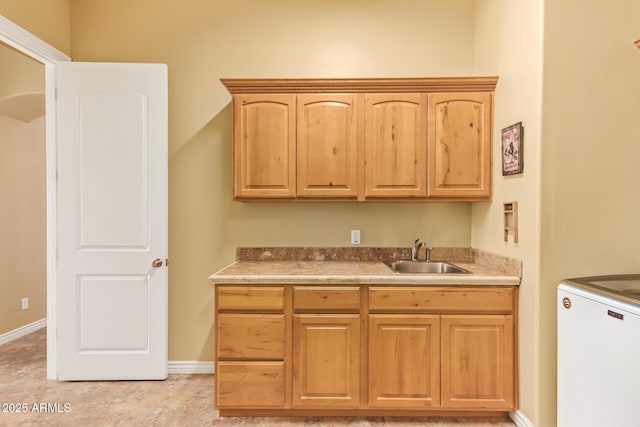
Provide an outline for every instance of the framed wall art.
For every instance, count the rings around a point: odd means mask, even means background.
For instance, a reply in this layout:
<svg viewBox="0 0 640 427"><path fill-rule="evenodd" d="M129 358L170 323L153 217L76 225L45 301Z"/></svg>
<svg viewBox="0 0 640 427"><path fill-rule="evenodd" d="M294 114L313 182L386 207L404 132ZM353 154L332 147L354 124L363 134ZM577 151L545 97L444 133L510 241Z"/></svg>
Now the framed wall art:
<svg viewBox="0 0 640 427"><path fill-rule="evenodd" d="M523 129L522 122L519 122L503 129L502 130L502 176L520 174L523 172Z"/></svg>

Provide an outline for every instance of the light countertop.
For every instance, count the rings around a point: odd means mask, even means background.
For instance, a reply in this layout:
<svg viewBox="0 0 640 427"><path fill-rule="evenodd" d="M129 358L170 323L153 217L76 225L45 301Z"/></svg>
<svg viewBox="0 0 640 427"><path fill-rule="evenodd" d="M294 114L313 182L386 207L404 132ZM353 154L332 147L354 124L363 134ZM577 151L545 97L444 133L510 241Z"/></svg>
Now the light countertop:
<svg viewBox="0 0 640 427"><path fill-rule="evenodd" d="M393 285L496 285L507 286L520 285L520 276L496 267L475 262L451 262L471 272L464 274L404 274L394 273L381 261L324 261L302 260L239 260L210 276L209 280L212 285L221 284L333 284L341 285L358 284Z"/></svg>

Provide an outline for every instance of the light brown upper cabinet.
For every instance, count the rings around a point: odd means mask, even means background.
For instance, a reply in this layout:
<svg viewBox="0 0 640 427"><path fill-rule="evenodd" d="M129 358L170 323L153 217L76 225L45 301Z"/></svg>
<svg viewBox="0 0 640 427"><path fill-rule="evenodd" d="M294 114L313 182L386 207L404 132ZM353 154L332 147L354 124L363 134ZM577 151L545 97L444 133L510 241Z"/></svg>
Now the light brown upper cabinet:
<svg viewBox="0 0 640 427"><path fill-rule="evenodd" d="M492 104L497 77L459 77L453 78L290 79L221 79L233 97L233 168L234 198L238 200L270 200L274 199L368 201L423 201L436 200L469 201L491 200L491 164Z"/></svg>
<svg viewBox="0 0 640 427"><path fill-rule="evenodd" d="M426 183L427 179L426 162L426 94L366 94L365 99L365 160L366 164L365 187L365 197L426 197Z"/></svg>
<svg viewBox="0 0 640 427"><path fill-rule="evenodd" d="M359 105L356 94L302 94L297 96L297 197L349 197L356 198L358 194L358 176L359 164L358 157L359 135Z"/></svg>
<svg viewBox="0 0 640 427"><path fill-rule="evenodd" d="M461 92L457 93L429 93L428 148L428 172L429 176L428 197L459 198L474 198L489 199L491 195L491 148L492 92Z"/></svg>
<svg viewBox="0 0 640 427"><path fill-rule="evenodd" d="M295 189L296 176L295 141L295 95L285 94L244 94L234 98L233 110L234 122L233 128L234 178L234 198L294 198L296 194Z"/></svg>

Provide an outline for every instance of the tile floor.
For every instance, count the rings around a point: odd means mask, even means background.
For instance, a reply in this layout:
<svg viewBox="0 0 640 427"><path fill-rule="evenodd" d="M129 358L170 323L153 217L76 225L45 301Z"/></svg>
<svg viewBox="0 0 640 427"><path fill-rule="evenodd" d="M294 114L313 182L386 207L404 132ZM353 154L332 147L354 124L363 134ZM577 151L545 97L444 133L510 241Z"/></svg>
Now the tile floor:
<svg viewBox="0 0 640 427"><path fill-rule="evenodd" d="M46 379L46 333L43 329L0 347L0 426L194 426L258 426L262 427L309 426L369 426L498 427L511 427L515 425L507 418L483 418L479 419L461 418L338 417L246 418L219 417L213 406L213 375L172 375L165 381L68 382L51 381ZM26 408L25 412L15 412L20 408Z"/></svg>

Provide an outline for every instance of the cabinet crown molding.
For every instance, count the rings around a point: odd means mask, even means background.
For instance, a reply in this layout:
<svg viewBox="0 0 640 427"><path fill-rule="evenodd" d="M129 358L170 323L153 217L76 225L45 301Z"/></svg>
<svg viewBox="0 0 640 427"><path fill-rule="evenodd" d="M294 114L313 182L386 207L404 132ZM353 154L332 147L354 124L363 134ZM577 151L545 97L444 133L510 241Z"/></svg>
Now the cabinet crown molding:
<svg viewBox="0 0 640 427"><path fill-rule="evenodd" d="M415 78L333 78L277 79L219 79L231 94L256 93L329 93L343 92L356 93L390 93L405 92L409 93L424 92L453 92L476 91L494 91L498 80L498 76L488 76L484 77L433 77L425 78L421 77Z"/></svg>

